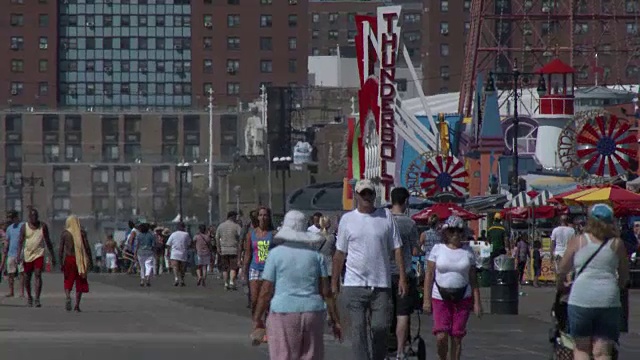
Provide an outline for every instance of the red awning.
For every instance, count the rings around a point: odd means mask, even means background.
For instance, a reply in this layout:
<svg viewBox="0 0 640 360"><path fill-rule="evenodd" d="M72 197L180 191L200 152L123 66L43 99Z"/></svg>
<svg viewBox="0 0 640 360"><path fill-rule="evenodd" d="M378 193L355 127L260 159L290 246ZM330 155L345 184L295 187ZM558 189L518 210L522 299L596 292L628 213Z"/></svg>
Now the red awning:
<svg viewBox="0 0 640 360"><path fill-rule="evenodd" d="M475 220L481 218L482 216L469 211L463 208L459 205L452 203L437 203L432 206L423 210L412 216L413 220L419 223L423 223L427 221L434 214L438 216L439 220L444 220L453 215L458 216L465 220Z"/></svg>

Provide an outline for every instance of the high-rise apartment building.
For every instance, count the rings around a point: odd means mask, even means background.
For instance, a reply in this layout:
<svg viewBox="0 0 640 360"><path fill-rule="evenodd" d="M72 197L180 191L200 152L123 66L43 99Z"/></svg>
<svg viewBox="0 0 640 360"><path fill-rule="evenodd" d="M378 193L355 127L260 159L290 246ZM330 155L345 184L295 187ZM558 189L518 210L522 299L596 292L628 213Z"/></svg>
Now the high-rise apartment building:
<svg viewBox="0 0 640 360"><path fill-rule="evenodd" d="M190 108L201 109L207 105L209 88L213 90L219 108L227 109L257 99L261 85L305 85L307 61L307 0L13 0L9 0L0 29L2 33L0 44L7 51L10 64L0 69L0 103L14 109L67 109L97 111L112 109Z"/></svg>

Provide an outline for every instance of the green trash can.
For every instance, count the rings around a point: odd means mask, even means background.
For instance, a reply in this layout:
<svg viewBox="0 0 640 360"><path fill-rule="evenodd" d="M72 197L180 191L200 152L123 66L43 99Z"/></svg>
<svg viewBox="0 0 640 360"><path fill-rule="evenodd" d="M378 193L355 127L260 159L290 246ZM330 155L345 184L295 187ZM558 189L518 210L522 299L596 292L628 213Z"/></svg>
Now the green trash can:
<svg viewBox="0 0 640 360"><path fill-rule="evenodd" d="M491 271L487 269L482 268L478 268L477 270L477 274L478 286L482 288L487 288L491 286Z"/></svg>

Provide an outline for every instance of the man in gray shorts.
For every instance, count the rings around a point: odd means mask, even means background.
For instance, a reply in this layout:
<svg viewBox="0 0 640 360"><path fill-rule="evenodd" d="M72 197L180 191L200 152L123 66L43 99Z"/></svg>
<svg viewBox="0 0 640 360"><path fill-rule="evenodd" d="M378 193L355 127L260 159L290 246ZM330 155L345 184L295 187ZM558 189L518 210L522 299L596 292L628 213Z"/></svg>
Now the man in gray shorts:
<svg viewBox="0 0 640 360"><path fill-rule="evenodd" d="M24 297L25 282L24 271L19 254L20 232L23 225L20 221L17 211L13 210L8 213L9 223L6 230L7 243L4 249L0 269L4 270L6 265L6 271L8 275L9 285L9 292L5 297L14 297L14 284L16 275L19 275L20 279L20 296Z"/></svg>

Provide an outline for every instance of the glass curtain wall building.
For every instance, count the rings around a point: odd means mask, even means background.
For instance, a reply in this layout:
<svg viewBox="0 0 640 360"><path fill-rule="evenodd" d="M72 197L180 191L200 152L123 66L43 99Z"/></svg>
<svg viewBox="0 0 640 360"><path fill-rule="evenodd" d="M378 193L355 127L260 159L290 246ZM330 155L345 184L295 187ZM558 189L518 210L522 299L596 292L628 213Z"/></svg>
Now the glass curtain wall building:
<svg viewBox="0 0 640 360"><path fill-rule="evenodd" d="M64 107L83 107L92 108L119 107L126 108L169 107L178 108L191 106L192 98L191 71L191 10L188 0L151 0L131 2L124 0L63 0L59 6L59 28L60 38L59 55L60 73L59 77L60 105Z"/></svg>

